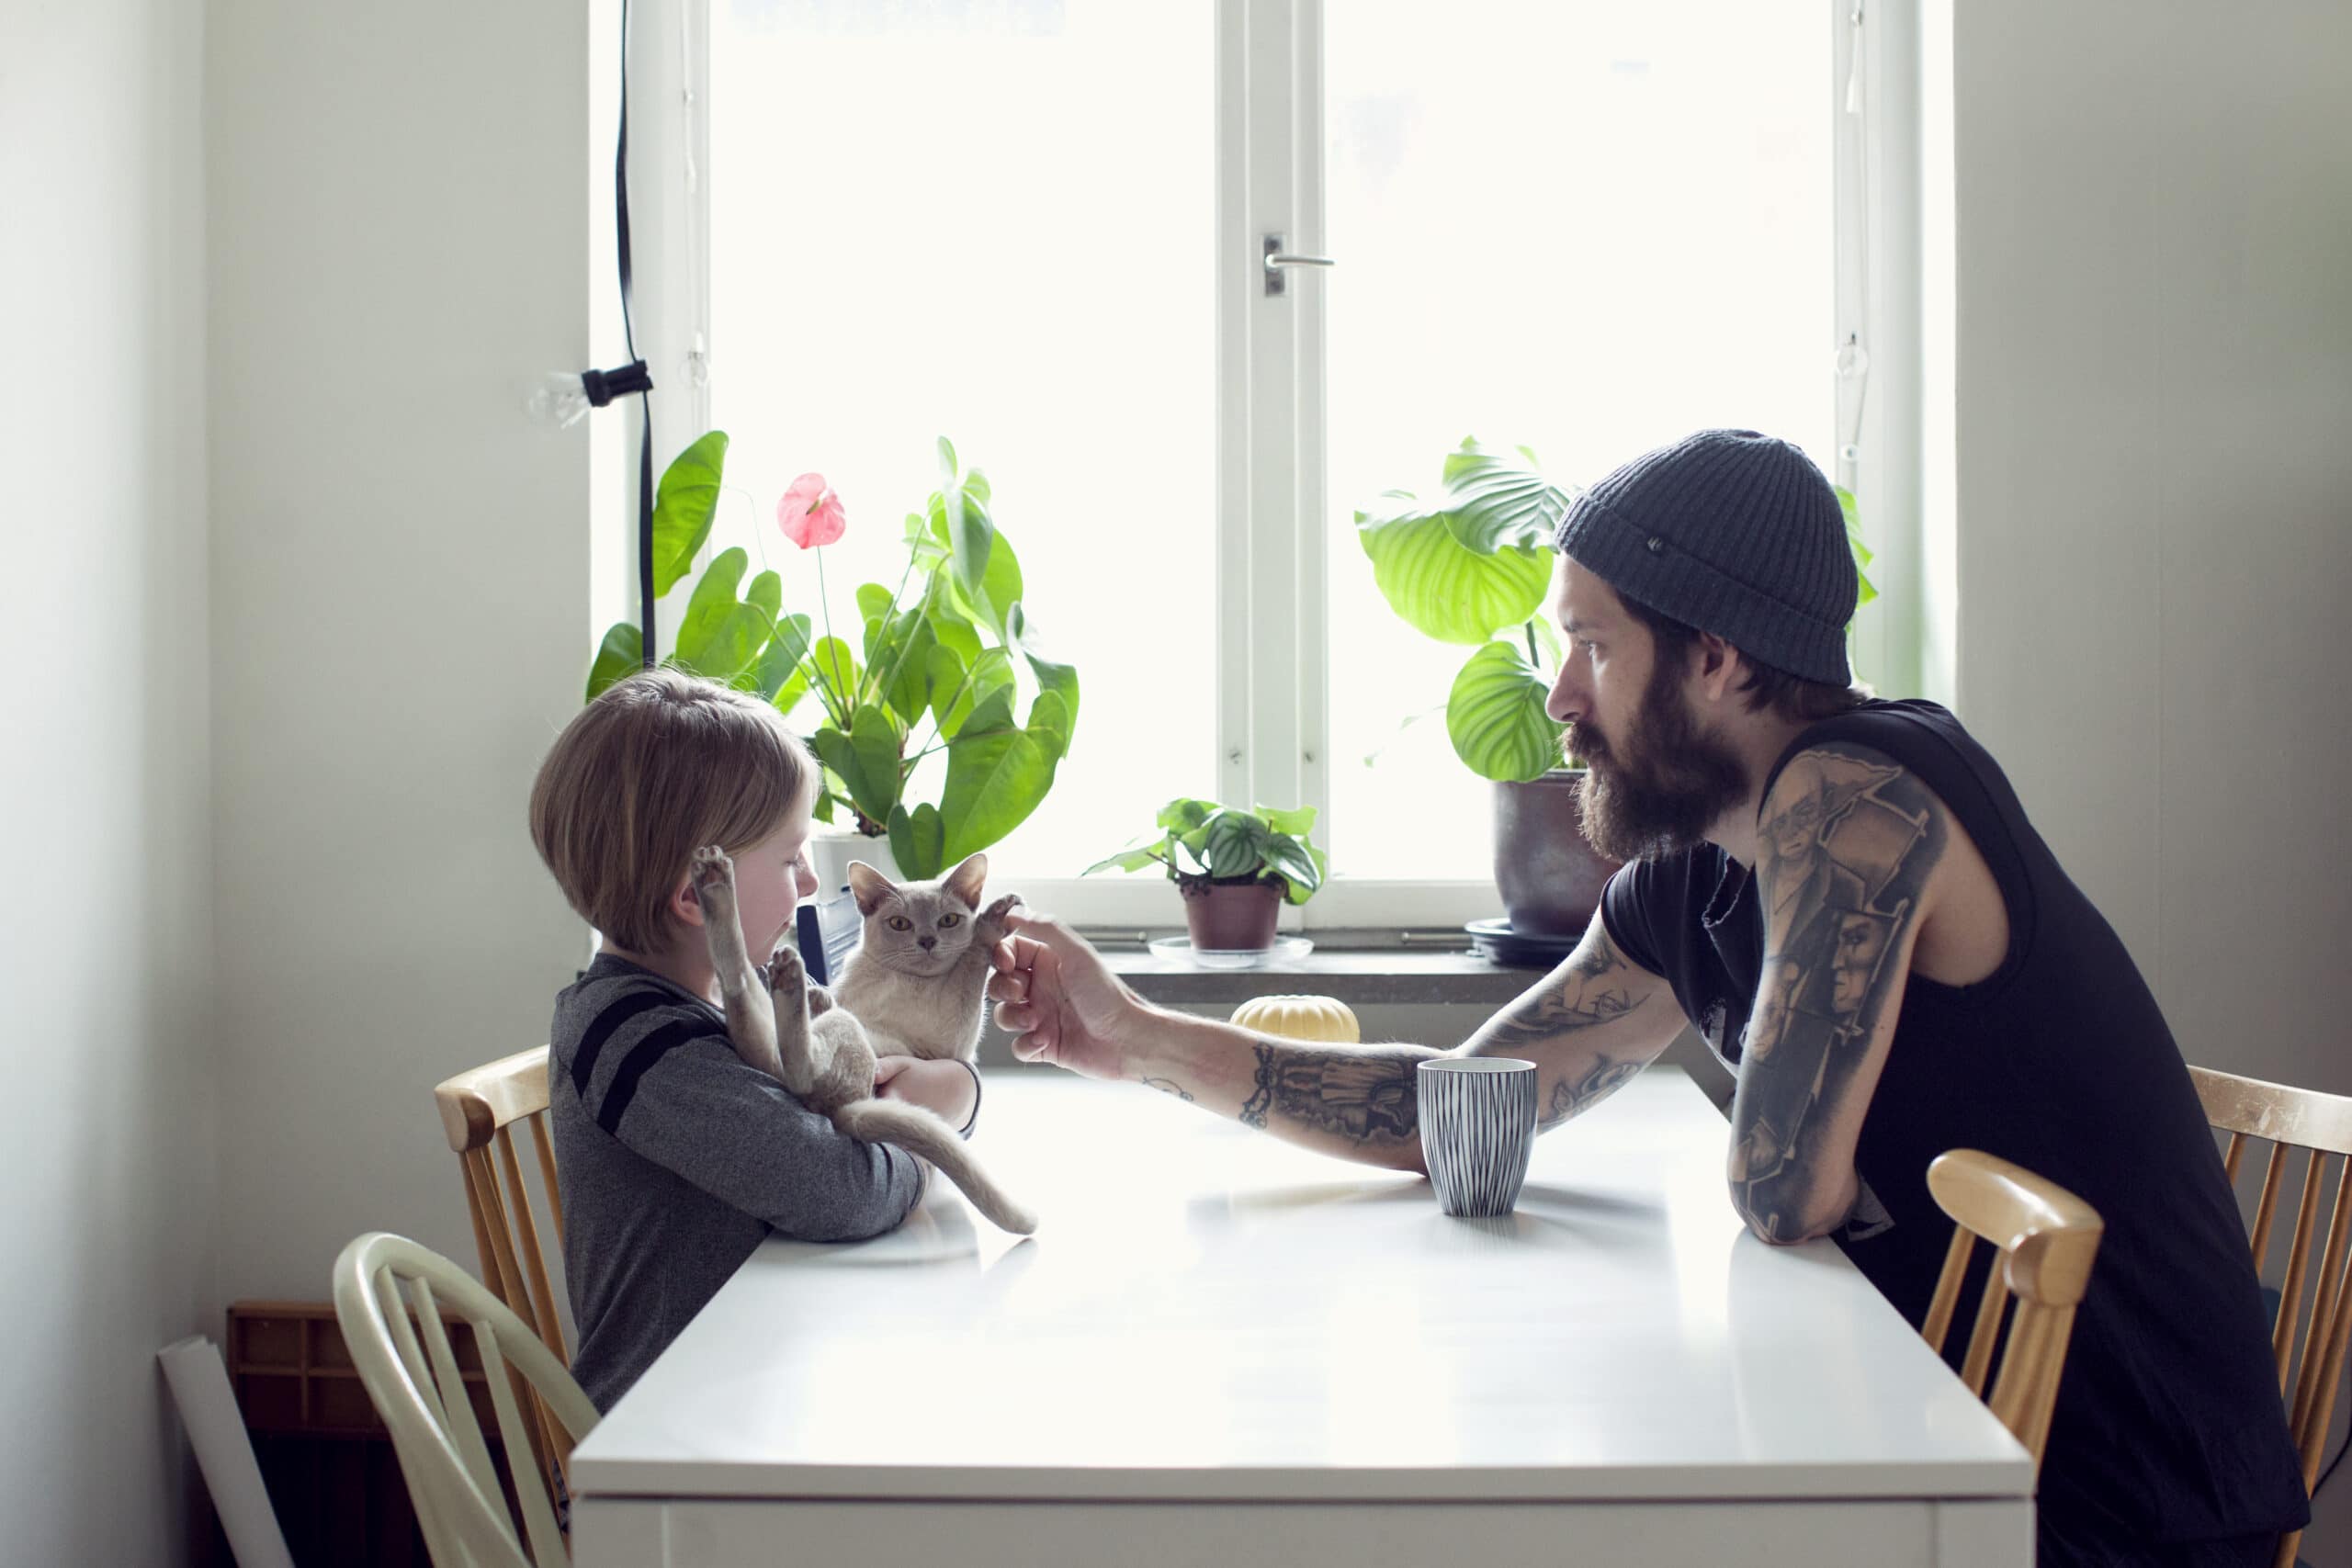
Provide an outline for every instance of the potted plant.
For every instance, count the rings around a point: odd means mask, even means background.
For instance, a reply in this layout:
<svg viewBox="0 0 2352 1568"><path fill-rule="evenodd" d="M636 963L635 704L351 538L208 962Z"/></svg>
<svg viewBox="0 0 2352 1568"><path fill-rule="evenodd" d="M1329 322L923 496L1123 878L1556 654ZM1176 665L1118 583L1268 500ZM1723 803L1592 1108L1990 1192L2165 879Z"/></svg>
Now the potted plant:
<svg viewBox="0 0 2352 1568"><path fill-rule="evenodd" d="M741 546L720 551L703 571L677 623L676 646L664 662L757 693L788 715L810 700L819 709L809 741L824 768L817 818L851 829L866 842L861 858L891 861L898 875L922 880L1004 838L1042 803L1071 743L1080 700L1076 669L1047 657L1025 607L1019 558L991 517L989 483L940 439L941 487L903 524L907 562L896 587L866 582L855 590L857 645L836 634L823 584L822 548L845 532L845 509L819 474L801 475L777 505L777 524L786 539L816 558L815 613L786 613L780 574L763 569L738 593L751 561ZM681 581L708 538L720 493L728 435L711 431L683 452L662 477L653 520L656 599ZM605 635L587 684L590 698L642 663L641 629L622 622ZM916 770L930 757L942 757L935 799L915 799Z"/></svg>
<svg viewBox="0 0 2352 1568"><path fill-rule="evenodd" d="M1326 866L1325 853L1307 840L1316 815L1313 807L1247 809L1182 796L1162 807L1156 819L1157 831L1087 868L1086 875L1114 868L1130 873L1158 863L1182 895L1191 942L1199 951L1255 951L1272 947L1282 904L1304 904L1320 886Z"/></svg>
<svg viewBox="0 0 2352 1568"><path fill-rule="evenodd" d="M1372 562L1376 584L1393 610L1423 634L1473 649L1452 682L1446 705L1447 733L1457 757L1496 788L1495 879L1513 931L1568 940L1582 934L1614 863L1593 852L1581 832L1581 768L1563 766L1559 726L1544 710L1562 657L1557 634L1541 612L1554 568L1553 538L1575 492L1544 477L1528 447L1491 451L1470 437L1444 459L1442 491L1427 503L1407 491L1385 491L1373 510L1355 513L1359 541ZM1840 486L1837 491L1859 567L1871 558L1860 537L1853 497ZM1876 595L1863 577L1860 603Z"/></svg>

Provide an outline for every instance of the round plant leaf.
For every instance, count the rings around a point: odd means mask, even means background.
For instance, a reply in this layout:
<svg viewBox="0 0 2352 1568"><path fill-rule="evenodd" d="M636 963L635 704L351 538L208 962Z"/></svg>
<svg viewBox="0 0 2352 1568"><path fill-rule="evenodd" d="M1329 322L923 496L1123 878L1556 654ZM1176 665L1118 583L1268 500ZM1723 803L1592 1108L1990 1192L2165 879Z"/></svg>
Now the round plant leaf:
<svg viewBox="0 0 2352 1568"><path fill-rule="evenodd" d="M1496 641L1480 648L1462 668L1451 688L1447 708L1448 735L1459 758L1476 773L1491 780L1529 781L1563 765L1559 739L1563 728L1544 712L1547 688L1516 644Z"/></svg>
<svg viewBox="0 0 2352 1568"><path fill-rule="evenodd" d="M1534 613L1548 588L1552 568L1551 551L1506 545L1486 554L1463 545L1442 514L1428 512L1408 498L1397 498L1404 503L1389 513L1357 514L1358 537L1374 566L1375 582L1394 610L1420 632L1442 641L1474 646L1490 640L1500 628L1520 624Z"/></svg>
<svg viewBox="0 0 2352 1568"><path fill-rule="evenodd" d="M1548 551L1573 497L1548 480L1533 466L1532 454L1523 447L1506 452L1492 452L1469 440L1445 460L1445 515L1450 530L1463 546L1482 554L1506 547Z"/></svg>

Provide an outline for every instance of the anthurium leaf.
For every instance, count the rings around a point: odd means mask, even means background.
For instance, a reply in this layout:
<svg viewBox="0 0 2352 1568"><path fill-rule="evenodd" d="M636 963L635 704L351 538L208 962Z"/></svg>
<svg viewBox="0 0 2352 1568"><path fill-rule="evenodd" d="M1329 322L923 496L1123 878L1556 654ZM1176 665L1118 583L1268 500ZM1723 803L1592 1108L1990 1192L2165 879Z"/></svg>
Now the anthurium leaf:
<svg viewBox="0 0 2352 1568"><path fill-rule="evenodd" d="M953 570L943 580L952 587L967 617L987 625L1007 641L1007 611L1023 597L1023 582L1017 558L1009 541L989 525L990 544L982 556L985 566L976 578L966 571L965 549L950 527L938 495L933 497L931 513L933 537L956 547L958 556ZM976 512L985 525L987 518L985 503L975 502L967 495L963 507L967 519L963 525L967 535L973 528L969 516Z"/></svg>
<svg viewBox="0 0 2352 1568"><path fill-rule="evenodd" d="M944 573L933 576L922 604L924 615L939 641L959 654L967 667L980 658L983 644L973 624L970 606L953 587L952 579Z"/></svg>
<svg viewBox="0 0 2352 1568"><path fill-rule="evenodd" d="M1447 730L1457 755L1476 773L1489 780L1532 780L1564 764L1559 739L1563 728L1544 712L1548 687L1530 666L1521 647L1498 640L1479 649L1464 666L1451 687L1447 707Z"/></svg>
<svg viewBox="0 0 2352 1568"><path fill-rule="evenodd" d="M986 649L955 683L933 684L931 700L941 737L951 740L972 723L976 709L1001 694L1003 700L1002 711L995 717L994 728L1011 727L1013 675L1009 656L1001 649Z"/></svg>
<svg viewBox="0 0 2352 1568"><path fill-rule="evenodd" d="M601 642L590 672L584 700L593 700L604 691L643 667L641 628L634 623L622 622L610 627Z"/></svg>
<svg viewBox="0 0 2352 1568"><path fill-rule="evenodd" d="M753 589L766 591L766 605L737 601L735 589L749 563L746 551L733 547L714 558L696 585L680 626L674 657L677 665L718 681L729 681L752 665L763 644L768 640L780 590L773 573L763 573Z"/></svg>
<svg viewBox="0 0 2352 1568"><path fill-rule="evenodd" d="M949 487L955 484L960 471L960 463L952 442L943 435L937 438L936 446L942 487Z"/></svg>
<svg viewBox="0 0 2352 1568"><path fill-rule="evenodd" d="M1538 473L1524 447L1504 454L1482 448L1473 440L1465 440L1461 448L1445 458L1446 492L1443 512L1449 530L1460 544L1477 554L1489 555L1503 547L1548 551L1574 497Z"/></svg>
<svg viewBox="0 0 2352 1568"><path fill-rule="evenodd" d="M1035 700L1025 728L1047 750L1052 760L1057 762L1068 752L1070 736L1070 726L1067 707L1057 692L1040 692Z"/></svg>
<svg viewBox="0 0 2352 1568"><path fill-rule="evenodd" d="M848 645L837 637L820 639L811 649L807 665L814 684L824 696L829 707L836 713L846 713L853 707L854 693L862 672Z"/></svg>
<svg viewBox="0 0 2352 1568"><path fill-rule="evenodd" d="M974 702L967 716L958 728L958 736L984 734L1014 728L1012 717L1013 688L1009 679L1004 683L992 687Z"/></svg>
<svg viewBox="0 0 2352 1568"><path fill-rule="evenodd" d="M1491 639L1498 629L1524 622L1533 614L1547 590L1552 569L1552 552L1505 544L1486 554L1464 546L1455 536L1443 514L1430 511L1408 495L1391 495L1384 511L1356 513L1359 540L1374 566L1375 582L1393 609L1416 628L1442 642L1476 645Z"/></svg>
<svg viewBox="0 0 2352 1568"><path fill-rule="evenodd" d="M700 437L671 462L659 481L652 518L655 597L662 597L685 575L708 536L719 497L729 438L724 432L711 431Z"/></svg>
<svg viewBox="0 0 2352 1568"><path fill-rule="evenodd" d="M1009 645L1018 649L1029 665L1042 693L1052 693L1059 697L1067 712L1062 749L1066 755L1079 709L1079 681L1075 667L1052 660L1043 652L1043 640L1021 604L1015 603L1007 609L1007 638Z"/></svg>
<svg viewBox="0 0 2352 1568"><path fill-rule="evenodd" d="M944 832L942 864L951 864L1001 840L1029 816L1052 786L1055 762L1039 739L1030 731L1009 726L988 730L978 722L1001 701L1009 719L1010 688L995 693L948 748L948 767L938 810Z"/></svg>
<svg viewBox="0 0 2352 1568"><path fill-rule="evenodd" d="M853 803L865 817L876 823L887 823L899 800L901 734L878 705L867 704L857 710L847 736L830 726L820 729L815 739L820 757L842 778Z"/></svg>
<svg viewBox="0 0 2352 1568"><path fill-rule="evenodd" d="M862 618L869 622L886 615L894 606L894 596L888 588L874 583L864 583L855 590L855 598Z"/></svg>
<svg viewBox="0 0 2352 1568"><path fill-rule="evenodd" d="M899 626L890 639L889 657L880 664L876 694L899 717L910 724L925 711L931 698L931 655L938 644L927 620L910 614L899 616Z"/></svg>
<svg viewBox="0 0 2352 1568"><path fill-rule="evenodd" d="M989 483L980 469L973 468L965 475L964 487L968 494L975 496L984 503L992 501L992 491Z"/></svg>
<svg viewBox="0 0 2352 1568"><path fill-rule="evenodd" d="M925 801L910 812L903 805L894 807L889 817L888 830L892 854L904 876L917 881L935 878L944 867L944 831L938 808Z"/></svg>
<svg viewBox="0 0 2352 1568"><path fill-rule="evenodd" d="M797 668L810 649L811 619L807 614L780 618L771 637L753 664L755 689L786 713L792 705L784 696L788 689L794 703L808 687L807 678Z"/></svg>

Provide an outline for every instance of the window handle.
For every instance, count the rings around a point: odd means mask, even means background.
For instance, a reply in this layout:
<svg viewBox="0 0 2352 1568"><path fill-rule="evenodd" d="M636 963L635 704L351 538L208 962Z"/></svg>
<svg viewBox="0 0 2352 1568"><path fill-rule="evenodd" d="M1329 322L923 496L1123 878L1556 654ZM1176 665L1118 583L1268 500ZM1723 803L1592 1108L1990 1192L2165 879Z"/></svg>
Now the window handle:
<svg viewBox="0 0 2352 1568"><path fill-rule="evenodd" d="M1335 259L1322 256L1286 254L1283 251L1283 236L1280 234L1268 234L1263 237L1264 293L1270 297L1283 295L1286 291L1283 268L1293 266L1329 267L1336 265Z"/></svg>

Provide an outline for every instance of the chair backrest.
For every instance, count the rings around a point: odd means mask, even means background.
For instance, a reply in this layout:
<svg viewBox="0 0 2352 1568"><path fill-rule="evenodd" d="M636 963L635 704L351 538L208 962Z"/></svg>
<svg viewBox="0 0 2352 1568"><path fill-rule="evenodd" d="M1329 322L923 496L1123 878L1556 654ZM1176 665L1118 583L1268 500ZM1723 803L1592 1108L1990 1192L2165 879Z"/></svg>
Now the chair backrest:
<svg viewBox="0 0 2352 1568"><path fill-rule="evenodd" d="M1957 1227L1922 1330L1929 1348L1941 1353L1975 1242L1981 1236L1999 1253L1989 1268L1960 1375L1982 1398L1997 1337L2012 1296L2017 1303L1989 1407L2041 1464L2076 1307L2084 1295L2104 1226L2099 1215L2075 1194L2014 1164L1974 1150L1954 1150L1938 1156L1928 1170L1928 1190Z"/></svg>
<svg viewBox="0 0 2352 1568"><path fill-rule="evenodd" d="M558 1253L561 1248L563 1218L553 1151L547 1122L548 1049L541 1045L459 1074L436 1086L435 1099L448 1143L459 1157L467 1204L480 1258L481 1279L503 1303L532 1325L540 1341L567 1367L571 1359L528 1184L515 1147L514 1125L526 1122L536 1148L541 1192ZM569 1456L571 1443L526 1388L523 1397L533 1406L541 1438L537 1447L541 1466L552 1482Z"/></svg>
<svg viewBox="0 0 2352 1568"><path fill-rule="evenodd" d="M2230 1134L2223 1167L2233 1187L2248 1144L2259 1138L2271 1144L2249 1240L2258 1274L2268 1260L2278 1200L2287 1184L2290 1150L2306 1150L2294 1227L2286 1258L2273 1334L2274 1358L2307 1493L2316 1478L2324 1439L2343 1372L2352 1316L2352 1260L2347 1255L2347 1233L2352 1231L2352 1194L2346 1193L2346 1168L2352 1151L2352 1097L2279 1085L2192 1066L2188 1068L2210 1124ZM2315 1274L2309 1267L2318 1210L2331 1163L2335 1171L2335 1189L2324 1251ZM2279 1560L2290 1562L2299 1534L2283 1541Z"/></svg>
<svg viewBox="0 0 2352 1568"><path fill-rule="evenodd" d="M438 1568L552 1568L570 1560L546 1483L518 1457L531 1450L529 1420L515 1399L510 1374L518 1374L574 1442L595 1426L599 1416L569 1371L524 1321L455 1263L403 1237L371 1232L349 1243L334 1265L333 1294L342 1335L372 1403L387 1425L430 1552ZM509 1464L523 1528L517 1530L441 1315L445 1306L469 1323Z"/></svg>

